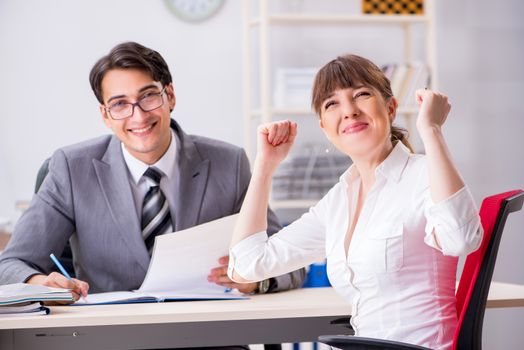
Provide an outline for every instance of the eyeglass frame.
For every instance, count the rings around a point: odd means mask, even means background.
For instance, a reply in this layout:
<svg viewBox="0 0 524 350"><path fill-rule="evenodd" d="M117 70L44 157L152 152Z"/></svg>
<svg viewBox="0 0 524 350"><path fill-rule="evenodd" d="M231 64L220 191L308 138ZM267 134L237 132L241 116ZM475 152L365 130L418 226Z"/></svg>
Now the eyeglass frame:
<svg viewBox="0 0 524 350"><path fill-rule="evenodd" d="M131 117L134 115L134 111L135 107L139 107L143 112L150 112L159 108L163 106L164 102L163 95L166 90L167 86L164 86L164 87L160 92L156 93L152 93L152 94L160 96L162 103L158 106L152 109L148 110L144 110L140 104L140 102L147 97L143 97L139 99L135 102L134 103L130 102L124 102L124 104L132 106L132 110L130 115L126 117L120 118L115 118L111 113L111 109L110 105L109 107L104 105L104 108L109 115L113 120L123 120Z"/></svg>

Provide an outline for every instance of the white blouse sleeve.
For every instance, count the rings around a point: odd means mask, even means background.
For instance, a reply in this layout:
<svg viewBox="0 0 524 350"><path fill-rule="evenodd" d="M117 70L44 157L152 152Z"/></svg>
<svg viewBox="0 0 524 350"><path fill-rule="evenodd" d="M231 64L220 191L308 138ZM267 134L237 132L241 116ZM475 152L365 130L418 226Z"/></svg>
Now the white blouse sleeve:
<svg viewBox="0 0 524 350"><path fill-rule="evenodd" d="M464 187L448 198L438 203L433 203L428 188L425 194L425 214L427 221L425 229L425 236L424 240L426 244L439 250L445 255L452 256L457 256L466 255L476 250L480 245L483 235L483 231L478 211L468 187Z"/></svg>
<svg viewBox="0 0 524 350"><path fill-rule="evenodd" d="M230 256L228 274L231 279L234 271L246 280L257 281L287 273L321 260L325 259L325 228L323 222L326 203L324 198L300 218L273 235L269 239L266 232L259 232L244 239L230 249Z"/></svg>

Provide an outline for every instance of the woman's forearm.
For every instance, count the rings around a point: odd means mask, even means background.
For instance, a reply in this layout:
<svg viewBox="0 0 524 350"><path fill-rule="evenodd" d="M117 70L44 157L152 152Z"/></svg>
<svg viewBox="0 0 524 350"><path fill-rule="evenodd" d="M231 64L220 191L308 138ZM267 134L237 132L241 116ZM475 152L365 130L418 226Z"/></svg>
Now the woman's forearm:
<svg viewBox="0 0 524 350"><path fill-rule="evenodd" d="M430 128L426 130L421 135L425 147L428 163L430 191L433 202L437 203L448 198L465 186L465 184L458 171L453 161L440 127L436 128Z"/></svg>
<svg viewBox="0 0 524 350"><path fill-rule="evenodd" d="M448 116L451 106L446 95L433 91L420 89L416 91L416 98L417 102L420 106L419 114L417 120L417 128L425 147L428 163L430 192L433 202L437 203L448 198L459 190L464 187L464 183L453 161L442 132L442 128Z"/></svg>
<svg viewBox="0 0 524 350"><path fill-rule="evenodd" d="M245 197L242 206L233 235L231 243L231 247L245 238L260 231L265 231L267 227L267 212L271 187L271 182L272 176L279 164L287 155L294 142L297 132L297 127L296 123L286 120L260 125L257 131L257 154L254 166L253 174Z"/></svg>
<svg viewBox="0 0 524 350"><path fill-rule="evenodd" d="M269 204L269 200L271 185L272 171L266 167L258 159L255 163L252 177L237 220L231 243L232 246L247 237L253 234L267 229L267 209Z"/></svg>
<svg viewBox="0 0 524 350"><path fill-rule="evenodd" d="M285 120L262 125L257 130L258 135L257 142L257 155L254 166L252 177L236 223L231 242L231 248L244 239L254 234L262 231L266 231L267 227L267 213L271 188L271 180L274 172L280 163L287 155L292 146L297 133L297 127L296 123ZM230 260L230 277L237 282L245 282L246 280L237 274L232 267L231 261L235 264L236 259Z"/></svg>

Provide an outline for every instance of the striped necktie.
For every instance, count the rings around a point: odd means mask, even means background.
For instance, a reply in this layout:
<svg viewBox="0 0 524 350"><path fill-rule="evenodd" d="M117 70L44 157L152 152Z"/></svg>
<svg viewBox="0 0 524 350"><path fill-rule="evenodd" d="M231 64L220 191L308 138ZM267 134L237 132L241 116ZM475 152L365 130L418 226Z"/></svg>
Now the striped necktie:
<svg viewBox="0 0 524 350"><path fill-rule="evenodd" d="M162 175L159 170L149 167L143 175L153 181L154 184L150 187L144 198L142 210L141 226L143 239L150 255L151 255L155 237L162 234L173 231L171 218L168 203L166 198L159 186Z"/></svg>

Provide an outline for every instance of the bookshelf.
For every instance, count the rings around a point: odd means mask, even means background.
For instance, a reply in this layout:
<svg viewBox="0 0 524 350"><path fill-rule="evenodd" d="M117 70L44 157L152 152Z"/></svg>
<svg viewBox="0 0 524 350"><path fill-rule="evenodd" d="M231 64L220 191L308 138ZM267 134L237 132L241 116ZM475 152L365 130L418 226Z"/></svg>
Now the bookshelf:
<svg viewBox="0 0 524 350"><path fill-rule="evenodd" d="M243 0L243 81L244 144L248 157L252 160L255 154L256 125L278 120L280 116L292 116L298 118L315 115L309 106L291 108L275 106L271 96L274 87L271 80L273 72L271 59L272 39L270 33L271 28L280 27L314 26L319 27L335 27L341 30L357 30L363 26L370 27L384 28L387 34L389 28L400 28L403 43L402 54L402 64L418 61L422 62L426 65L430 79L431 88L438 86L437 75L436 46L434 8L434 0L424 0L424 15L372 15L357 13L344 13L339 11L325 12L315 11L310 13L302 12L277 12L270 10L270 0ZM415 118L419 108L413 106L400 106L396 115L404 117L404 125L408 130L416 150L421 150L421 143L417 144L415 128ZM279 200L271 199L271 206L275 209L306 208L314 204L317 200L303 199ZM424 58L414 57L414 40L421 40L414 37L414 26L424 28L423 44L424 48ZM342 46L339 53L344 53ZM253 100L257 100L256 107Z"/></svg>

